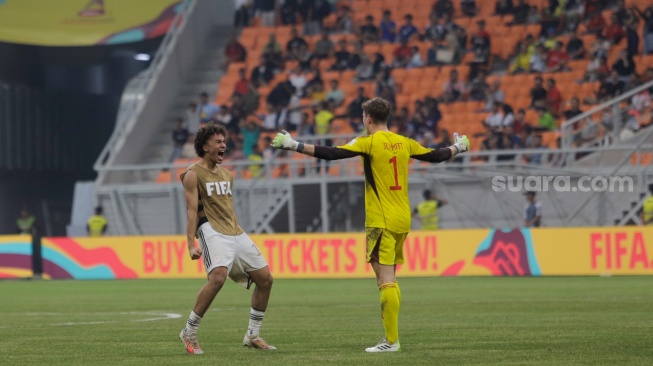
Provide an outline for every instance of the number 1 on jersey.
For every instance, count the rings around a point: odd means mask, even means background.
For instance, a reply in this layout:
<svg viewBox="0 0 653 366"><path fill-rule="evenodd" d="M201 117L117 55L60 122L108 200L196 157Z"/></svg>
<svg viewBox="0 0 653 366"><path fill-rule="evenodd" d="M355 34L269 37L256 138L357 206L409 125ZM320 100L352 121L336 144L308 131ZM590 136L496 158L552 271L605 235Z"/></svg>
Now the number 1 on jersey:
<svg viewBox="0 0 653 366"><path fill-rule="evenodd" d="M398 179L397 160L397 156L395 156L389 160L389 163L392 163L393 167L394 175L395 186L389 186L390 190L402 190L402 188L399 184Z"/></svg>

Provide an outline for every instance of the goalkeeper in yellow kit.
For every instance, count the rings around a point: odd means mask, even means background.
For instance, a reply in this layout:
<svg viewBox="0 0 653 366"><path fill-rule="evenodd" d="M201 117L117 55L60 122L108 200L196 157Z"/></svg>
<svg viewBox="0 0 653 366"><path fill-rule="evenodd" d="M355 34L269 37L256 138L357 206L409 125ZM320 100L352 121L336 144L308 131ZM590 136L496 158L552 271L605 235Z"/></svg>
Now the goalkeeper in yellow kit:
<svg viewBox="0 0 653 366"><path fill-rule="evenodd" d="M435 163L445 161L469 149L469 139L465 136L459 137L454 133L454 145L440 149L425 148L412 139L388 131L387 122L390 112L390 103L380 97L363 102L363 122L368 136L357 137L345 145L336 147L319 146L297 142L285 131L277 134L272 143L273 148L290 150L325 160L335 160L360 156L364 165L365 183L367 260L373 266L379 288L383 323L386 336L375 346L366 348L366 352L395 352L400 350L398 335L398 319L401 295L395 276L396 264L403 264L403 245L411 225L411 212L408 195L408 165L411 158Z"/></svg>

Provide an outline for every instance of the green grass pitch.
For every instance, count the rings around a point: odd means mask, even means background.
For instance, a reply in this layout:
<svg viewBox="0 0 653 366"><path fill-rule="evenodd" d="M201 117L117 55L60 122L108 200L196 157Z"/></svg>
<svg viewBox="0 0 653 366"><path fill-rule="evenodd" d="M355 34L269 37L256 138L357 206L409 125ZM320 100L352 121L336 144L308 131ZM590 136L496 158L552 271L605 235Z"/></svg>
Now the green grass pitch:
<svg viewBox="0 0 653 366"><path fill-rule="evenodd" d="M310 365L314 364L363 365L653 365L653 277L511 278L404 278L400 279L403 300L400 318L400 337L403 352L392 354L366 354L363 349L374 344L383 336L378 293L373 279L325 280L276 280L261 335L280 349L268 352L243 348L241 343L248 321L250 292L231 282L227 283L204 318L198 335L205 354L201 356L188 356L177 336L184 324L202 280L64 281L0 281L0 365ZM181 314L177 319L164 319L166 314Z"/></svg>

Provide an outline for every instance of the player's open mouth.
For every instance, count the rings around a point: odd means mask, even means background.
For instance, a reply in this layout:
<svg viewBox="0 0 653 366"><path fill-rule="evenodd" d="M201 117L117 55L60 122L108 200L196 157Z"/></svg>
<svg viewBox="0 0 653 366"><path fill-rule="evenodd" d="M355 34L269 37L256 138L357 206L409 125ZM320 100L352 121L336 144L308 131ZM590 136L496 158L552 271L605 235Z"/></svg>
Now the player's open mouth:
<svg viewBox="0 0 653 366"><path fill-rule="evenodd" d="M224 156L225 151L219 151L218 154L219 157L221 158L225 157Z"/></svg>

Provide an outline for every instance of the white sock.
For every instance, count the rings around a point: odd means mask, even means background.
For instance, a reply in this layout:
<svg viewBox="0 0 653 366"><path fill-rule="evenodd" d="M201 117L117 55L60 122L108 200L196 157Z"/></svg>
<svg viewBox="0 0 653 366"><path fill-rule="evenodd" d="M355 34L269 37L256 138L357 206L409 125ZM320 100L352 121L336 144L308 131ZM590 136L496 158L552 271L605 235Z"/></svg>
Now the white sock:
<svg viewBox="0 0 653 366"><path fill-rule="evenodd" d="M197 333L200 321L201 321L202 317L198 315L193 311L191 311L190 315L187 321L187 326L186 324L185 331L188 333L194 334Z"/></svg>
<svg viewBox="0 0 653 366"><path fill-rule="evenodd" d="M249 323L248 330L247 334L251 337L258 336L263 320L265 312L259 311L251 308L250 313L250 318Z"/></svg>

